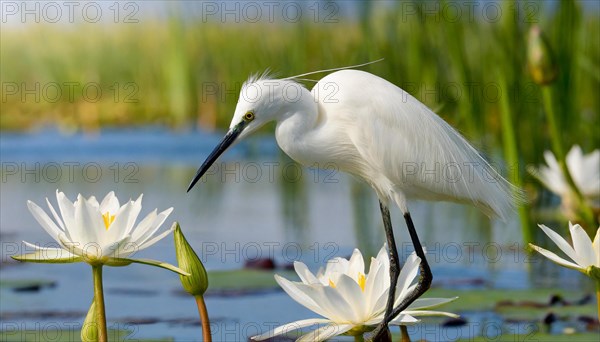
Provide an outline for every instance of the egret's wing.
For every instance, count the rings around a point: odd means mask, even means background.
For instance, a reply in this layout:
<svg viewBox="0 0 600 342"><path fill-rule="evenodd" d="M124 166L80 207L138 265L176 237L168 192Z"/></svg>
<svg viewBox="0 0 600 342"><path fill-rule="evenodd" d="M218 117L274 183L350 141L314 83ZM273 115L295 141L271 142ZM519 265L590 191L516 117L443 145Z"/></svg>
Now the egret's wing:
<svg viewBox="0 0 600 342"><path fill-rule="evenodd" d="M381 78L365 72L350 70L333 73L321 81L334 82L338 85L337 102L321 103L331 121L342 127L365 163L361 176L368 179L381 193L387 191L391 199L391 192L400 192L409 198L466 202L471 202L489 215L497 215L505 219L513 207L514 187L497 173L459 133L419 101L398 87Z"/></svg>

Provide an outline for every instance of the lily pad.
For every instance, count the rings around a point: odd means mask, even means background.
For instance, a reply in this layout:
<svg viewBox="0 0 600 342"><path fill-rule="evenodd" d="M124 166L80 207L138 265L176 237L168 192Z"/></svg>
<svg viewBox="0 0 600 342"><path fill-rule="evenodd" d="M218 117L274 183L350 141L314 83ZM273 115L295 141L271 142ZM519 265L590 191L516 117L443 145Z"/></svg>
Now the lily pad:
<svg viewBox="0 0 600 342"><path fill-rule="evenodd" d="M561 289L538 289L516 290L494 289L460 290L452 290L437 288L433 288L426 293L423 297L452 297L459 296L457 300L447 304L441 308L445 311L453 312L468 311L495 311L501 313L505 312L509 313L515 309L522 312L528 310L532 310L536 312L545 312L549 310L554 310L562 312L564 310L577 312L579 314L584 314L595 313L595 300L583 305L549 305L553 296L559 296L569 303L574 303L582 299L585 294ZM514 305L506 305L510 303Z"/></svg>
<svg viewBox="0 0 600 342"><path fill-rule="evenodd" d="M267 270L245 269L237 269L239 270L216 271L208 271L209 287L205 296L221 296L244 295L254 295L268 293L266 292L281 291L274 278L275 273L287 278L296 279L295 272L286 270Z"/></svg>

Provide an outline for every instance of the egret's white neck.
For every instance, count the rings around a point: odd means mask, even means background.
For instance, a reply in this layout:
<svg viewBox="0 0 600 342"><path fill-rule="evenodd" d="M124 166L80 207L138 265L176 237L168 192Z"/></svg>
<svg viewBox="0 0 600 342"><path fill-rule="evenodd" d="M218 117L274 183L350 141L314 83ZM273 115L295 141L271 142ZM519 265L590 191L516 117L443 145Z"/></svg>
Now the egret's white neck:
<svg viewBox="0 0 600 342"><path fill-rule="evenodd" d="M295 89L289 90L284 98L278 115L275 119L277 123L276 130L276 138L279 145L290 157L302 163L309 163L302 154L303 147L307 141L314 132L318 124L319 116L318 105L310 91L303 87L298 85Z"/></svg>

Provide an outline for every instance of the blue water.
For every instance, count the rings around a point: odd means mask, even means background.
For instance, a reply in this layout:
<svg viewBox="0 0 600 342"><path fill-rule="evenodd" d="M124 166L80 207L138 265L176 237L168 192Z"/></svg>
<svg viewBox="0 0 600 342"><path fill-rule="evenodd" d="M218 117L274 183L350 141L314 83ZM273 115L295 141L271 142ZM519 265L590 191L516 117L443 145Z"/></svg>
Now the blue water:
<svg viewBox="0 0 600 342"><path fill-rule="evenodd" d="M46 196L55 204L54 192L59 189L73 199L79 193L101 197L113 189L122 200L144 194L142 216L157 207L160 211L172 206L176 209L165 224L177 220L209 270L237 269L243 267L245 260L271 256L281 266L300 259L315 270L333 256L348 256L356 246L367 255L375 255L385 240L376 199L369 189L349 176L335 171L300 168L279 152L272 135L266 134L237 145L225 154L193 191L187 194L185 190L196 169L220 139L220 135L198 131L174 132L156 128L105 130L100 133L65 135L51 129L29 134L2 133L0 140L1 175L0 220L2 250L1 279L41 279L55 282L57 286L30 293L15 292L5 287L0 288L0 312L3 316L0 329L78 329L92 297L91 271L87 264L46 265L40 264L8 265L9 256L25 251L21 241L45 244L53 242L27 210L26 201L31 200L44 207ZM454 204L411 203L411 210L422 240L426 246L435 277L434 285L454 289L485 288L519 289L546 286L581 288L583 281L578 274L524 255L517 222L491 222L475 209ZM141 265L123 268L106 268L104 278L109 326L132 329L128 338L171 337L184 341L200 338L196 308L192 299L177 294L180 287L178 276L167 271ZM212 319L214 340L240 340L276 325L315 316L279 290L255 295L221 297L208 294L207 305ZM445 339L455 335L466 337L480 334L484 322L502 322L494 315L463 313L471 321L466 327L441 329L436 325L421 325L411 332L415 338L437 333ZM172 239L167 238L137 256L176 263ZM391 210L400 251L405 257L412 249L400 213ZM12 315L24 312L74 312L74 317L40 319ZM128 323L142 320L148 324Z"/></svg>

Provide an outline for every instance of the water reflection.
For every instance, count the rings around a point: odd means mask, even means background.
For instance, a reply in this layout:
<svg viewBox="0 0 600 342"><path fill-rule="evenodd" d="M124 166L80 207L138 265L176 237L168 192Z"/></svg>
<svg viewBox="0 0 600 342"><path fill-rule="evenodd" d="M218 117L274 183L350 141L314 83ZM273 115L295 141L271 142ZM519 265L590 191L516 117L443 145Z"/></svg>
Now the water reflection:
<svg viewBox="0 0 600 342"><path fill-rule="evenodd" d="M279 154L279 163L284 166L277 180L278 188L278 195L280 199L281 213L284 222L283 227L286 233L286 240L293 241L299 241L304 244L308 244L308 238L306 234L308 227L308 211L309 211L307 187L306 182L307 177L302 175L303 168L283 153Z"/></svg>

